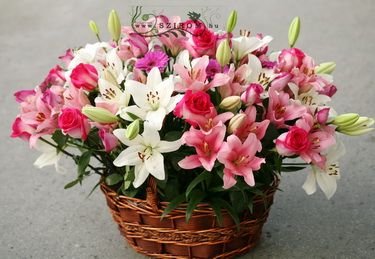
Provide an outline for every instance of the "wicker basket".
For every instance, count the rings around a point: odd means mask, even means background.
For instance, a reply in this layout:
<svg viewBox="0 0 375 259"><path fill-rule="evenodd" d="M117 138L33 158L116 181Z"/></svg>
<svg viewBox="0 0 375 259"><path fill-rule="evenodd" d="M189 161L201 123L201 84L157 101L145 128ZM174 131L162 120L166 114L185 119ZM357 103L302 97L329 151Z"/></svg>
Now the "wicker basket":
<svg viewBox="0 0 375 259"><path fill-rule="evenodd" d="M146 200L117 195L113 190L104 184L101 185L101 189L105 195L106 199L114 220L118 223L119 229L121 233L132 247L139 253L155 258L230 258L247 252L257 244L260 239L263 225L267 219L268 215L279 180L275 180L274 184L265 190L267 203L266 207L264 203L264 198L258 196L254 197L253 214L245 214L241 220L239 231L231 218L226 211L223 211L223 222L222 226L218 226L214 211L206 204L199 204L188 223L185 222L185 208L184 204L172 212L162 220L160 216L168 203L166 202L157 202L155 181L151 179L148 184Z"/></svg>

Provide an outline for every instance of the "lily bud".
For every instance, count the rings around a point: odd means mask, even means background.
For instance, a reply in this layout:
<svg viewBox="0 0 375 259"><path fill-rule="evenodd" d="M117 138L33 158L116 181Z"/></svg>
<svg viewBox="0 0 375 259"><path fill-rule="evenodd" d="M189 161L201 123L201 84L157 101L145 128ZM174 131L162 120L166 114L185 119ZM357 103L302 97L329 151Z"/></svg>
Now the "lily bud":
<svg viewBox="0 0 375 259"><path fill-rule="evenodd" d="M216 58L219 64L223 67L228 64L231 58L231 50L230 48L228 39L224 39L226 40L222 40L219 45L216 52Z"/></svg>
<svg viewBox="0 0 375 259"><path fill-rule="evenodd" d="M227 130L227 131L230 135L231 134L242 125L246 118L247 117L246 114L241 113L236 115L230 120Z"/></svg>
<svg viewBox="0 0 375 259"><path fill-rule="evenodd" d="M231 33L234 29L236 25L237 21L237 13L234 9L230 14L228 18L227 23L226 29L227 33Z"/></svg>
<svg viewBox="0 0 375 259"><path fill-rule="evenodd" d="M349 113L345 114L342 114L337 116L332 122L335 125L339 127L343 127L352 125L353 124L359 119L359 115L354 113Z"/></svg>
<svg viewBox="0 0 375 259"><path fill-rule="evenodd" d="M93 20L90 20L89 22L89 26L92 32L97 36L99 35L99 30L96 24Z"/></svg>
<svg viewBox="0 0 375 259"><path fill-rule="evenodd" d="M241 98L238 96L230 96L225 98L224 98L220 104L219 105L220 108L226 110L233 110L237 109L241 107Z"/></svg>
<svg viewBox="0 0 375 259"><path fill-rule="evenodd" d="M300 30L300 19L299 17L295 17L292 21L289 28L288 39L289 44L291 48L294 46L298 38Z"/></svg>
<svg viewBox="0 0 375 259"><path fill-rule="evenodd" d="M374 126L375 121L374 119L366 117L359 117L359 119L355 122L349 125L345 126L341 126L337 128L337 131L349 135L354 135L352 136L360 135L364 134L373 130L374 129L370 128L373 124Z"/></svg>
<svg viewBox="0 0 375 259"><path fill-rule="evenodd" d="M137 119L130 124L128 126L125 133L127 139L128 138L130 140L134 139L139 133L140 126L139 119Z"/></svg>
<svg viewBox="0 0 375 259"><path fill-rule="evenodd" d="M330 74L334 71L336 67L336 63L334 62L325 62L315 67L315 73L318 74Z"/></svg>
<svg viewBox="0 0 375 259"><path fill-rule="evenodd" d="M82 108L82 113L86 116L91 120L95 122L102 123L114 123L118 121L118 117L116 116L106 109L99 107L90 106L86 106Z"/></svg>
<svg viewBox="0 0 375 259"><path fill-rule="evenodd" d="M108 22L108 29L111 34L113 40L117 43L120 38L121 28L121 25L119 17L116 11L114 10L112 10L109 15Z"/></svg>

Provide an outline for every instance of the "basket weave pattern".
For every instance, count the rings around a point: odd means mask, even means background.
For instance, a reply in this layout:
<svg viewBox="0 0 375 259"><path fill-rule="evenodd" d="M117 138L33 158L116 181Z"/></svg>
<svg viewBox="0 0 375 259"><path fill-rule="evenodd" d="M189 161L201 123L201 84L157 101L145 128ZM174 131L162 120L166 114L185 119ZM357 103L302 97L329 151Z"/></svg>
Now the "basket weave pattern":
<svg viewBox="0 0 375 259"><path fill-rule="evenodd" d="M151 180L147 192L147 199L143 200L119 195L103 183L101 189L105 195L111 213L121 233L132 247L139 253L155 258L230 258L247 252L257 244L260 238L263 225L267 219L269 211L273 201L273 197L278 185L278 179L272 186L265 190L267 203L265 207L264 197L255 196L253 202L253 214L248 213L242 216L239 231L228 213L223 210L223 223L220 227L212 209L206 204L199 204L195 210L189 222L185 221L186 206L182 205L161 220L161 214L168 204L167 202L157 202L155 183Z"/></svg>

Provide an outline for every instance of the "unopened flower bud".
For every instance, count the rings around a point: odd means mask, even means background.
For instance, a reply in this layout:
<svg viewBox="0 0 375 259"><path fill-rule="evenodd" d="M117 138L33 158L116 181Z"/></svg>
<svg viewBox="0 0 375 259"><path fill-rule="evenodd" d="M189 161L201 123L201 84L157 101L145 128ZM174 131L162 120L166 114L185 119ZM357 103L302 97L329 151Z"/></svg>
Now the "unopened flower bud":
<svg viewBox="0 0 375 259"><path fill-rule="evenodd" d="M288 39L289 44L291 48L294 46L298 38L300 30L300 19L299 17L295 17L292 21L289 28Z"/></svg>
<svg viewBox="0 0 375 259"><path fill-rule="evenodd" d="M337 131L347 135L355 136L362 135L371 131L375 129L371 128L370 128L373 124L374 126L375 121L374 119L366 117L359 117L358 120L351 124L350 124L343 126L339 126L337 129Z"/></svg>
<svg viewBox="0 0 375 259"><path fill-rule="evenodd" d="M82 108L82 113L86 116L91 120L95 122L106 124L107 123L114 123L118 121L118 117L116 116L106 109L99 107L90 106L86 106Z"/></svg>
<svg viewBox="0 0 375 259"><path fill-rule="evenodd" d="M352 125L354 123L359 119L359 115L354 113L349 113L345 114L342 114L337 116L332 122L335 125L339 127L343 127Z"/></svg>
<svg viewBox="0 0 375 259"><path fill-rule="evenodd" d="M246 118L246 114L242 113L235 115L230 121L228 126L227 131L230 135L231 134L242 125Z"/></svg>
<svg viewBox="0 0 375 259"><path fill-rule="evenodd" d="M238 96L230 96L223 99L219 106L221 109L228 110L234 110L240 108L241 104L241 98Z"/></svg>
<svg viewBox="0 0 375 259"><path fill-rule="evenodd" d="M139 133L140 126L139 119L137 119L130 124L127 126L125 134L127 139L128 138L130 140L134 139Z"/></svg>
<svg viewBox="0 0 375 259"><path fill-rule="evenodd" d="M91 20L89 22L89 26L92 32L97 36L99 35L99 30L95 22Z"/></svg>
<svg viewBox="0 0 375 259"><path fill-rule="evenodd" d="M234 9L230 14L228 20L227 19L227 24L226 29L227 33L231 33L234 29L236 25L237 21L237 13Z"/></svg>
<svg viewBox="0 0 375 259"><path fill-rule="evenodd" d="M219 64L223 67L228 64L231 58L231 50L230 48L228 39L224 39L226 40L222 40L219 45L216 52L216 58Z"/></svg>
<svg viewBox="0 0 375 259"><path fill-rule="evenodd" d="M335 70L336 64L335 62L326 62L322 63L316 67L315 68L315 73L318 74L330 74Z"/></svg>
<svg viewBox="0 0 375 259"><path fill-rule="evenodd" d="M119 17L116 11L114 10L112 10L109 15L108 22L108 29L111 34L113 40L117 43L120 38L121 30L121 25Z"/></svg>

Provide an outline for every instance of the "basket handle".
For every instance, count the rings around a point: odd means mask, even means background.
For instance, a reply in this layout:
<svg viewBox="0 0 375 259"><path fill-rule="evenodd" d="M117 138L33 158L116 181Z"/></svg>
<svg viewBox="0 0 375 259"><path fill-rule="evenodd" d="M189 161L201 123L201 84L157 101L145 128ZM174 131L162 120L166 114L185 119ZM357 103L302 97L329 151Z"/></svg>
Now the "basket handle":
<svg viewBox="0 0 375 259"><path fill-rule="evenodd" d="M157 213L159 209L158 208L157 188L157 184L156 179L152 176L150 176L148 180L146 191L146 202L151 208L153 212Z"/></svg>

